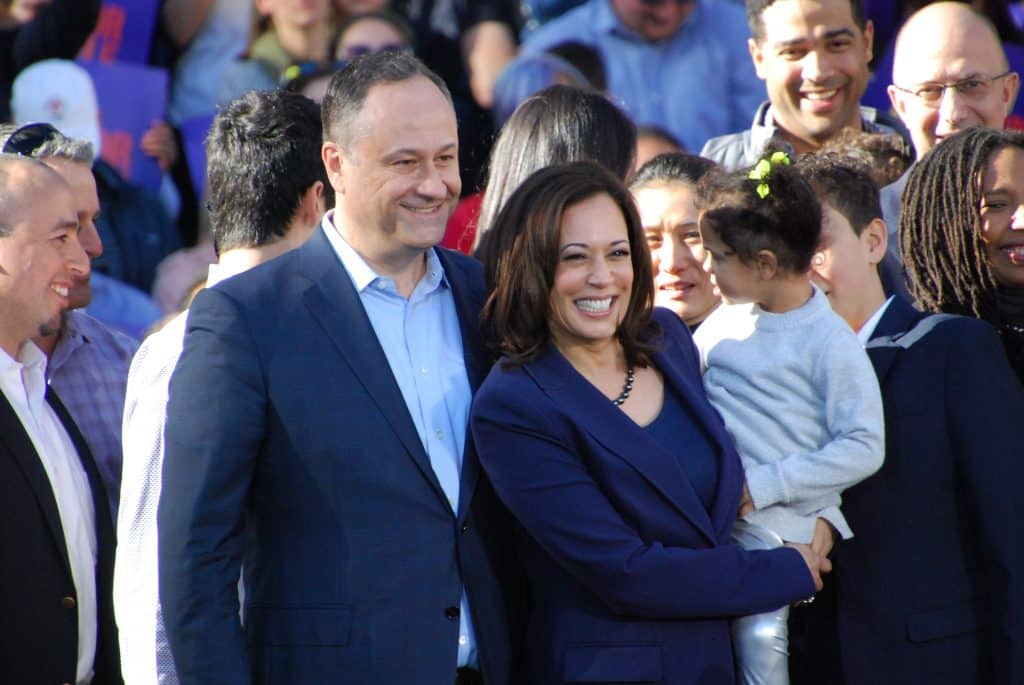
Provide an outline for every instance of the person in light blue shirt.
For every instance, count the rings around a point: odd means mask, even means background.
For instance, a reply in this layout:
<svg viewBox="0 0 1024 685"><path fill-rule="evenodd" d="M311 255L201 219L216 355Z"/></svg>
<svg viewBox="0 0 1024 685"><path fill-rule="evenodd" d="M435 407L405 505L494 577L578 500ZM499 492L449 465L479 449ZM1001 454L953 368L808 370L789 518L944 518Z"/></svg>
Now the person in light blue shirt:
<svg viewBox="0 0 1024 685"><path fill-rule="evenodd" d="M743 9L735 4L712 0L662 0L659 4L637 0L592 0L543 26L528 38L523 47L524 54L537 53L569 40L595 46L600 51L608 74L608 93L622 103L635 123L657 125L673 133L690 151L700 150L707 139L746 127L763 97L764 89L755 73L747 50L748 30Z"/></svg>

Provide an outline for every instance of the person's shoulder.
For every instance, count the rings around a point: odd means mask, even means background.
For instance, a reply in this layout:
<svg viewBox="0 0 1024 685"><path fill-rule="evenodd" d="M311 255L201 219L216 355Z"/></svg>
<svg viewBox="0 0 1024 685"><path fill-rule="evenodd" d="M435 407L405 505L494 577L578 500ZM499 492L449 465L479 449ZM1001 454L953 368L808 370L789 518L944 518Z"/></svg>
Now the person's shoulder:
<svg viewBox="0 0 1024 685"><path fill-rule="evenodd" d="M707 158L727 168L737 166L745 148L749 145L751 132L749 128L742 131L721 135L708 139L700 152L700 156Z"/></svg>
<svg viewBox="0 0 1024 685"><path fill-rule="evenodd" d="M88 342L105 355L127 364L136 352L139 346L139 342L127 335L109 326L82 310L73 310L66 313L66 325L78 331Z"/></svg>

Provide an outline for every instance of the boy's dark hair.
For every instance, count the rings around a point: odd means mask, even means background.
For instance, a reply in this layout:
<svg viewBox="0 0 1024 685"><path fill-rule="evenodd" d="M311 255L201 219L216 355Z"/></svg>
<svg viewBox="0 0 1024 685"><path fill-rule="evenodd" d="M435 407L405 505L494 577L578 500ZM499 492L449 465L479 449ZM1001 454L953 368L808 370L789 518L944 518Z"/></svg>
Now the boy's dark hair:
<svg viewBox="0 0 1024 685"><path fill-rule="evenodd" d="M804 155L797 164L797 169L809 183L821 200L836 209L849 223L858 237L872 220L882 218L878 187L871 174L871 167L860 158L828 152Z"/></svg>
<svg viewBox="0 0 1024 685"><path fill-rule="evenodd" d="M285 234L304 193L317 181L322 181L328 206L333 205L333 193L320 156L321 124L319 107L305 96L282 90L272 91L252 91L226 105L215 117L206 141L209 196L207 201L215 247L219 254L231 249L257 247L273 242Z"/></svg>
<svg viewBox="0 0 1024 685"><path fill-rule="evenodd" d="M813 189L796 169L785 163L770 163L770 170L763 179L749 178L750 169L724 173L709 173L697 184L697 204L700 211L699 224L701 231L711 229L745 264L754 264L760 250L769 250L775 255L780 270L795 273L806 271L820 240L821 207ZM758 187L763 185L767 191L763 198L758 192Z"/></svg>
<svg viewBox="0 0 1024 685"><path fill-rule="evenodd" d="M823 144L819 152L824 153L835 153L844 157L856 157L868 165L872 178L880 188L897 181L914 161L913 151L907 142L897 134L873 133L846 128Z"/></svg>
<svg viewBox="0 0 1024 685"><path fill-rule="evenodd" d="M758 43L764 39L764 29L762 17L764 11L778 0L745 0L746 14L750 34ZM848 0L854 22L862 32L866 26L866 19L862 0Z"/></svg>

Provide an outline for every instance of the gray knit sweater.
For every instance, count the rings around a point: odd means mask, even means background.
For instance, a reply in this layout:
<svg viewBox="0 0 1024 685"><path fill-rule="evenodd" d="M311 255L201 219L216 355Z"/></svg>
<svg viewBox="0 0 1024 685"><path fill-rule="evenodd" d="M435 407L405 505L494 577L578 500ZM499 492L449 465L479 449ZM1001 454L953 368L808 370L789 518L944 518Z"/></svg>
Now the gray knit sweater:
<svg viewBox="0 0 1024 685"><path fill-rule="evenodd" d="M781 314L767 313L756 305L721 305L695 333L708 397L720 412L741 456L755 510L746 519L777 532L785 541L810 542L816 517L826 518L845 538L853 534L839 510L841 492L877 471L882 464L884 451L883 409L877 379L867 355L849 326L832 311L825 295L815 288L812 298L801 307Z"/></svg>

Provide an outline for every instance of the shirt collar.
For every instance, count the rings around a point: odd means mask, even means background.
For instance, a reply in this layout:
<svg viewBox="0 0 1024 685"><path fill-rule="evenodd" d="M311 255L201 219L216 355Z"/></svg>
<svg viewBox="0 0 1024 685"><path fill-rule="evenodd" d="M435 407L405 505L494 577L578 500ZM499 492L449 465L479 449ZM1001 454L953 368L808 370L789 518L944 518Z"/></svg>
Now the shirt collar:
<svg viewBox="0 0 1024 685"><path fill-rule="evenodd" d="M862 345L867 345L882 317L894 298L891 295L862 326L857 332L857 336Z"/></svg>
<svg viewBox="0 0 1024 685"><path fill-rule="evenodd" d="M27 340L20 347L16 358L11 357L6 350L0 349L0 377L6 378L8 382L14 381L29 394L39 393L41 395L45 393L45 374L47 358L40 348L32 340ZM41 380L37 383L29 383L29 377L34 376Z"/></svg>
<svg viewBox="0 0 1024 685"><path fill-rule="evenodd" d="M379 275L340 234L333 222L334 209L330 209L323 217L322 227L329 241L352 280L357 292L361 293L376 282L386 278ZM449 287L446 274L434 248L426 250L426 272L416 287L417 291L428 293L443 285Z"/></svg>

